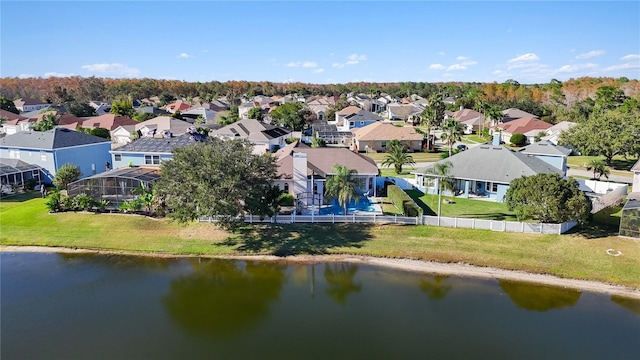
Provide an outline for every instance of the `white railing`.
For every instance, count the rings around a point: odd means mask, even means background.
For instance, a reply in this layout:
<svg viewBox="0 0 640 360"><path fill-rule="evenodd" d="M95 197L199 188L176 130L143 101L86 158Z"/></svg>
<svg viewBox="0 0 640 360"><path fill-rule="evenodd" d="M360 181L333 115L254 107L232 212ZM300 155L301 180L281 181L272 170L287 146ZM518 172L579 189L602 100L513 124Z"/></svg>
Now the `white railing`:
<svg viewBox="0 0 640 360"><path fill-rule="evenodd" d="M266 217L262 219L256 215L246 215L244 221L247 223L277 223L281 224L298 223L363 223L386 224L423 225L476 229L482 229L495 231L529 233L550 234L561 234L566 232L578 224L574 221L557 224L551 223L534 223L510 221L492 220L465 218L457 218L430 216L414 217L409 217L393 215L360 215L356 214L342 215L300 215L292 214L290 215L279 215L275 217ZM200 217L199 222L216 222L215 218L209 217Z"/></svg>

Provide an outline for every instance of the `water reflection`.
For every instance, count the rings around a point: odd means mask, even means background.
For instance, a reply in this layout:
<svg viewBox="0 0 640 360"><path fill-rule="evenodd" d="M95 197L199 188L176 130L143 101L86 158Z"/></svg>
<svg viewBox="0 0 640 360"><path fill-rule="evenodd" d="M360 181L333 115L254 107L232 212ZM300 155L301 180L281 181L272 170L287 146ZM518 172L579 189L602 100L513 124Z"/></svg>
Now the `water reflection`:
<svg viewBox="0 0 640 360"><path fill-rule="evenodd" d="M358 267L356 264L344 263L329 263L325 265L324 278L327 283L326 294L339 304L346 305L347 296L352 292L357 293L361 291L363 285L354 283L354 277L358 271Z"/></svg>
<svg viewBox="0 0 640 360"><path fill-rule="evenodd" d="M636 314L640 314L640 300L636 299L630 298L614 295L611 296L611 301Z"/></svg>
<svg viewBox="0 0 640 360"><path fill-rule="evenodd" d="M285 272L287 265L271 262L245 262L213 259L200 262L196 260L192 261L194 273L174 279L170 285L170 293L163 299L163 303L171 318L183 328L193 333L217 336L226 336L238 334L254 326L269 315L269 305L278 298L286 278Z"/></svg>
<svg viewBox="0 0 640 360"><path fill-rule="evenodd" d="M546 285L506 280L499 280L500 286L505 293L507 293L515 305L520 308L532 311L544 312L553 309L559 309L567 307L571 307L575 305L581 296L581 292L574 289L569 289Z"/></svg>
<svg viewBox="0 0 640 360"><path fill-rule="evenodd" d="M449 277L445 275L437 275L426 278L426 277L420 279L419 287L422 292L426 293L429 299L434 300L439 300L444 299L449 291L451 290L452 286L445 282Z"/></svg>
<svg viewBox="0 0 640 360"><path fill-rule="evenodd" d="M153 257L121 255L103 254L98 255L91 253L59 253L58 256L64 263L87 262L96 265L101 265L110 267L125 268L143 268L159 270L168 270L170 260L162 258Z"/></svg>

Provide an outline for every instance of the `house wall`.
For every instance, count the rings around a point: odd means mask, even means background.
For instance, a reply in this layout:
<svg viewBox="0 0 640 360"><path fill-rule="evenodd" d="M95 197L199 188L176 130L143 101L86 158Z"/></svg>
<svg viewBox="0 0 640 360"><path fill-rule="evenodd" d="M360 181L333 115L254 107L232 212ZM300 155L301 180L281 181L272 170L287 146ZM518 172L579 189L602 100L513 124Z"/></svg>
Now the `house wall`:
<svg viewBox="0 0 640 360"><path fill-rule="evenodd" d="M25 105L20 109L19 107L18 110L20 110L23 112L28 112L45 108L49 106L49 104L38 104L34 105Z"/></svg>
<svg viewBox="0 0 640 360"><path fill-rule="evenodd" d="M127 144L131 142L131 133L128 131L122 128L119 129L114 131L111 134L112 141L113 141L118 144Z"/></svg>
<svg viewBox="0 0 640 360"><path fill-rule="evenodd" d="M52 181L56 171L55 158L53 151L49 150L30 149L20 148L8 148L4 147L0 149L0 157L10 159L18 159L26 162L30 164L41 166L43 169L43 182L50 184Z"/></svg>
<svg viewBox="0 0 640 360"><path fill-rule="evenodd" d="M82 174L82 178L106 171L106 163L107 161L111 162L111 156L109 152L111 146L110 142L60 149L55 149L56 165L56 169L67 163L73 164L79 167Z"/></svg>
<svg viewBox="0 0 640 360"><path fill-rule="evenodd" d="M563 171L563 176L566 175L567 169L566 161L566 157L559 156L543 155L537 155L536 153L535 157L540 159L553 166Z"/></svg>
<svg viewBox="0 0 640 360"><path fill-rule="evenodd" d="M634 175L632 185L632 192L640 192L640 172L635 172Z"/></svg>
<svg viewBox="0 0 640 360"><path fill-rule="evenodd" d="M126 167L130 165L135 166L160 166L160 164L150 164L146 164L145 159L145 155L159 156L160 163L164 161L172 159L172 154L166 154L150 153L146 154L142 153L120 153L116 152L111 155L110 159L112 166L112 168L115 169L122 167ZM116 155L120 155L120 160L116 160Z"/></svg>

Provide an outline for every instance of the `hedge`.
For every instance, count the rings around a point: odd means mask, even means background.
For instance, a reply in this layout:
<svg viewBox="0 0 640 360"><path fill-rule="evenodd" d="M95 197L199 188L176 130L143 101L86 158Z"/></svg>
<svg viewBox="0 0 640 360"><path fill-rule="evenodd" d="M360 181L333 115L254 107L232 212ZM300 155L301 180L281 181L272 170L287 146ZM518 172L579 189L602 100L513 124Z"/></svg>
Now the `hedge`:
<svg viewBox="0 0 640 360"><path fill-rule="evenodd" d="M401 189L396 185L389 185L387 189L387 197L391 200L395 207L402 210L405 216L415 217L422 216L422 210L416 203L405 191Z"/></svg>

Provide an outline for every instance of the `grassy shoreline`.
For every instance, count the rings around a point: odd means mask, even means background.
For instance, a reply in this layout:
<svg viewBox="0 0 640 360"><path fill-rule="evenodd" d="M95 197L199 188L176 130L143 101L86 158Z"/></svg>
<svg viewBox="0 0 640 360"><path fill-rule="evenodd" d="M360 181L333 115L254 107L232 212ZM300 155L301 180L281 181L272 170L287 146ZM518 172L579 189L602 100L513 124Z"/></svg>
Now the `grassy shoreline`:
<svg viewBox="0 0 640 360"><path fill-rule="evenodd" d="M136 216L111 214L69 213L49 214L44 205L44 200L30 195L0 201L0 246L45 246L127 252L141 254L230 256L251 255L349 255L418 260L445 263L457 263L551 275L568 279L588 280L640 289L640 242L615 236L570 234L566 235L547 235L493 232L488 230L459 229L418 226L355 224L303 224L246 226L233 235L206 223L181 225L167 219L157 220ZM622 255L616 257L606 254L607 248L621 251Z"/></svg>

